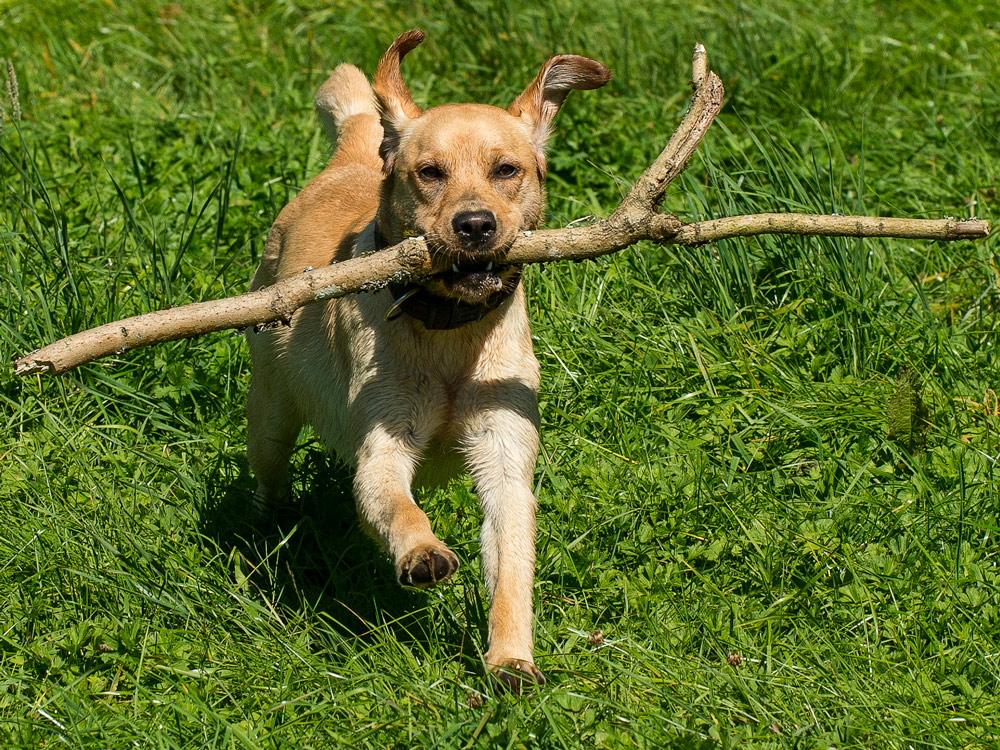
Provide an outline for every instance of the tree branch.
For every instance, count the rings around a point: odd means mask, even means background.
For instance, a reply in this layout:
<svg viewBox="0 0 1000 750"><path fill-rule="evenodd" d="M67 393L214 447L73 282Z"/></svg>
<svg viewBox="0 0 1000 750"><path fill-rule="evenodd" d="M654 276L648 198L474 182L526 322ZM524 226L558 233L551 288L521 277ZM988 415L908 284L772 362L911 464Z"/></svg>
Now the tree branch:
<svg viewBox="0 0 1000 750"><path fill-rule="evenodd" d="M691 247L732 237L774 234L902 238L936 240L978 239L989 235L989 223L978 220L928 220L881 217L793 214L765 214L729 217L698 222L684 222L675 216L656 212L669 185L684 169L723 104L724 88L718 76L709 70L706 49L698 43L694 50L692 62L693 99L689 110L659 156L638 179L616 210L608 217L587 226L525 232L510 246L503 263L522 264L588 259L615 252L643 240ZM136 316L74 334L14 361L15 374L60 374L80 365L126 350L222 330L289 322L296 309L308 304L380 288L392 281L417 279L447 270L451 261L433 257L422 238L411 238L380 252L308 271L265 288L241 296L191 304Z"/></svg>

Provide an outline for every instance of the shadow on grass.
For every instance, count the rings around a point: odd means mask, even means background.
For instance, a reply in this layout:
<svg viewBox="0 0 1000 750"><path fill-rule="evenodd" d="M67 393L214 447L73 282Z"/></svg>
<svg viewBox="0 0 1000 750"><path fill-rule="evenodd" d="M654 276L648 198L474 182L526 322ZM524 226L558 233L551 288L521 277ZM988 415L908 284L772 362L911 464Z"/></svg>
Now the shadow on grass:
<svg viewBox="0 0 1000 750"><path fill-rule="evenodd" d="M219 454L215 467L206 475L207 501L200 511L200 532L226 554L235 549L245 558L249 579L267 601L301 615L320 616L346 638L366 639L377 631L389 631L394 639L432 653L446 648L450 653L463 654L469 672L482 670L472 644L484 642L485 608L479 595L466 602L467 624L463 625L451 618L443 618L427 593L397 585L394 566L376 542L361 531L352 496L352 472L328 455L318 443L309 443L299 449L293 459L291 500L258 520L249 512L255 483L243 454Z"/></svg>

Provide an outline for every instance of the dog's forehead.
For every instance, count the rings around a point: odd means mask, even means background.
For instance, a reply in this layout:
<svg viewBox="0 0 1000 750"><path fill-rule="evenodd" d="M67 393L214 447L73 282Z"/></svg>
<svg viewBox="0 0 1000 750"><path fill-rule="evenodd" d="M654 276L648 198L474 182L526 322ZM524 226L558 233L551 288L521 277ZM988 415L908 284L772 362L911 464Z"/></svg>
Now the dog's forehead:
<svg viewBox="0 0 1000 750"><path fill-rule="evenodd" d="M410 131L404 139L419 152L465 153L472 157L472 152L521 151L529 152L531 148L530 130L523 122L505 110L495 106L480 104L449 104L435 107L424 112L421 117L412 122Z"/></svg>

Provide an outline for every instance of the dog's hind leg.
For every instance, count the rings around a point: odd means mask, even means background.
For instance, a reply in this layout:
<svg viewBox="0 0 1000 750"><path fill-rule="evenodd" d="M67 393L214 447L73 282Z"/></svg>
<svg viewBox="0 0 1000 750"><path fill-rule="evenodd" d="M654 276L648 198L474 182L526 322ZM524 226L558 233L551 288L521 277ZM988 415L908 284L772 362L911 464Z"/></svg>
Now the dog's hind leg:
<svg viewBox="0 0 1000 750"><path fill-rule="evenodd" d="M258 484L253 500L253 515L259 518L288 495L288 462L302 424L285 389L269 382L269 373L265 374L258 369L254 374L248 393L248 462Z"/></svg>

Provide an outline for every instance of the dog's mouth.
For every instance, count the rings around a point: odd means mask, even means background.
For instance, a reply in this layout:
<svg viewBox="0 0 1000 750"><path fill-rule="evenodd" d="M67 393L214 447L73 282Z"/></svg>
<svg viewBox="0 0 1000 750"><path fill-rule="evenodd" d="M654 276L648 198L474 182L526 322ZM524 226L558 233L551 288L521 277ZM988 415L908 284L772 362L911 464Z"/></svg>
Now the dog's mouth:
<svg viewBox="0 0 1000 750"><path fill-rule="evenodd" d="M460 261L453 264L451 269L436 275L432 278L439 282L448 296L458 297L468 302L477 303L484 303L493 295L503 291L511 266L493 261Z"/></svg>
<svg viewBox="0 0 1000 750"><path fill-rule="evenodd" d="M441 279L455 283L470 281L476 282L485 281L500 277L508 267L494 261L466 262L454 263L451 269L440 274Z"/></svg>

